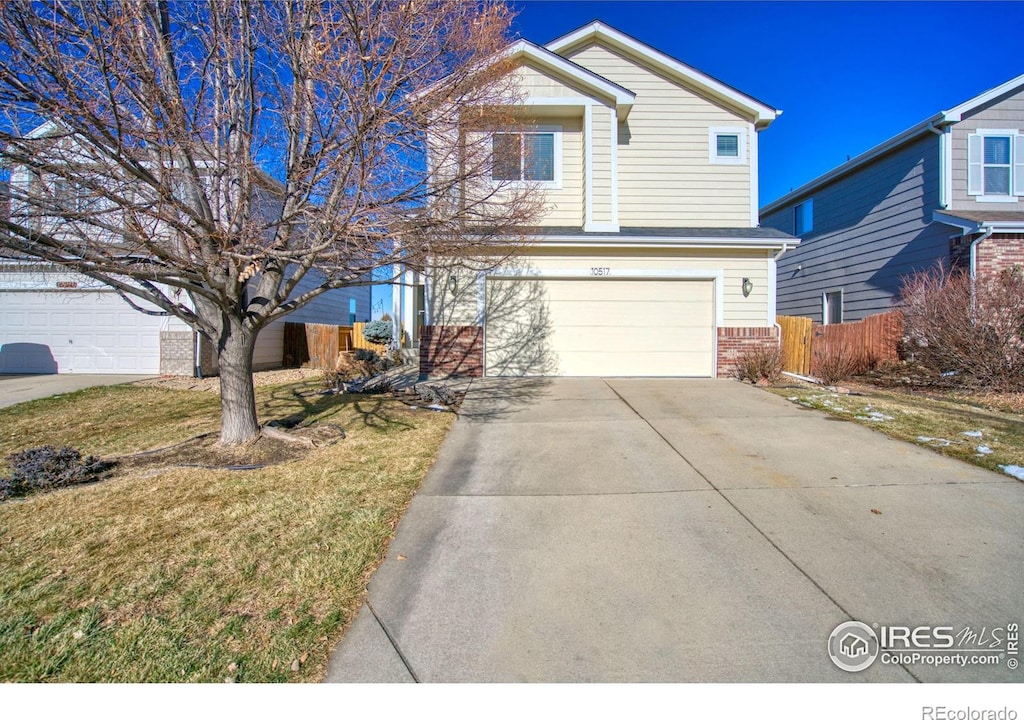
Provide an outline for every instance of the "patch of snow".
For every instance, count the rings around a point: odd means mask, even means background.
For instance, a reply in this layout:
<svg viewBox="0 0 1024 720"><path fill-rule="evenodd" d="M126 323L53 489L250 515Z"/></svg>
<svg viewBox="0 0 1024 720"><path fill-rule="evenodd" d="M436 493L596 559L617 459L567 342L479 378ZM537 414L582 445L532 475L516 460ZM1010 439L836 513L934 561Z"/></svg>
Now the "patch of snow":
<svg viewBox="0 0 1024 720"><path fill-rule="evenodd" d="M791 396L787 398L787 400L792 401L796 401L798 400L797 396Z"/></svg>
<svg viewBox="0 0 1024 720"><path fill-rule="evenodd" d="M989 455L994 452L989 446L985 445L981 445L976 448L976 452L980 455Z"/></svg>
<svg viewBox="0 0 1024 720"><path fill-rule="evenodd" d="M1006 474L1024 482L1024 467L1013 465L1000 465L999 468Z"/></svg>
<svg viewBox="0 0 1024 720"><path fill-rule="evenodd" d="M882 422L890 420L894 418L877 411L872 411L864 415L857 415L855 419L866 420L876 422Z"/></svg>
<svg viewBox="0 0 1024 720"><path fill-rule="evenodd" d="M974 431L965 431L960 434L970 437L980 438L984 435L981 430Z"/></svg>
<svg viewBox="0 0 1024 720"><path fill-rule="evenodd" d="M916 438L918 442L926 443L930 442L935 439L934 438L925 436L919 436Z"/></svg>
<svg viewBox="0 0 1024 720"><path fill-rule="evenodd" d="M940 446L945 447L951 445L951 441L946 439L936 439L936 443Z"/></svg>

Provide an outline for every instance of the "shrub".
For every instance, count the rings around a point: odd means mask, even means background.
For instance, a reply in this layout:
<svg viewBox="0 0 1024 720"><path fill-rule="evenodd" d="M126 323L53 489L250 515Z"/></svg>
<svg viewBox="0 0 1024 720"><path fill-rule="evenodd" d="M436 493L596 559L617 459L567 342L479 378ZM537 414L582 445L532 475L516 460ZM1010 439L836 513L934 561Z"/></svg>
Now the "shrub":
<svg viewBox="0 0 1024 720"><path fill-rule="evenodd" d="M866 363L854 353L848 350L841 343L834 346L828 346L814 351L813 365L814 373L825 385L835 385L867 370Z"/></svg>
<svg viewBox="0 0 1024 720"><path fill-rule="evenodd" d="M951 272L939 267L911 275L903 284L900 300L906 323L905 351L918 363L928 370L954 378L959 384L992 390L1013 391L1024 389L1024 272L1018 267L974 280L965 272Z"/></svg>
<svg viewBox="0 0 1024 720"><path fill-rule="evenodd" d="M6 460L12 469L12 473L0 486L0 495L4 499L29 493L53 490L72 485L98 480L111 465L91 456L83 459L79 451L69 446L58 449L48 445L16 452L7 456Z"/></svg>
<svg viewBox="0 0 1024 720"><path fill-rule="evenodd" d="M366 349L356 349L354 352L354 359L357 361L370 363L376 365L381 362L381 357L375 351Z"/></svg>
<svg viewBox="0 0 1024 720"><path fill-rule="evenodd" d="M393 334L393 325L391 321L378 320L367 323L363 328L363 334L365 339L370 342L377 344L390 345Z"/></svg>
<svg viewBox="0 0 1024 720"><path fill-rule="evenodd" d="M756 384L776 384L781 377L784 363L782 349L777 346L755 348L744 353L739 362L740 380L748 380Z"/></svg>

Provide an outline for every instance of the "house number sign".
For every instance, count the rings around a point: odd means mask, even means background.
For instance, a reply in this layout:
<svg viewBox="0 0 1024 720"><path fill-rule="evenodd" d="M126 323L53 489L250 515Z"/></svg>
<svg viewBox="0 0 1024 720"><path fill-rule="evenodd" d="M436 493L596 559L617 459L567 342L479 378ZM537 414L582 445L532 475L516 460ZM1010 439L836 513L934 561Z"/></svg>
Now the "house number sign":
<svg viewBox="0 0 1024 720"><path fill-rule="evenodd" d="M608 267L590 267L590 273L592 276L599 277L609 276L611 273L611 269Z"/></svg>

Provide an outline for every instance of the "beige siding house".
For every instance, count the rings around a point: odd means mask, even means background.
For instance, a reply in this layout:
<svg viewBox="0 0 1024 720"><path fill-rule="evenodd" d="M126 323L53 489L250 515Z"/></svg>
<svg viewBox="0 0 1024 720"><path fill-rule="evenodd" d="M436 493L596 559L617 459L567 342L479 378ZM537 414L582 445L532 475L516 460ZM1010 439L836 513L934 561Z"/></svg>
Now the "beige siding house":
<svg viewBox="0 0 1024 720"><path fill-rule="evenodd" d="M535 120L528 133L493 133L493 178L537 182L544 188L547 211L531 244L512 259L483 271L447 268L441 259L426 275L404 272L393 310L405 343L419 349L421 372L428 375L545 376L732 376L744 350L778 342L775 321L776 258L800 241L787 233L757 227L757 135L780 114L777 110L598 21L541 47L523 40L510 47L525 113Z"/></svg>

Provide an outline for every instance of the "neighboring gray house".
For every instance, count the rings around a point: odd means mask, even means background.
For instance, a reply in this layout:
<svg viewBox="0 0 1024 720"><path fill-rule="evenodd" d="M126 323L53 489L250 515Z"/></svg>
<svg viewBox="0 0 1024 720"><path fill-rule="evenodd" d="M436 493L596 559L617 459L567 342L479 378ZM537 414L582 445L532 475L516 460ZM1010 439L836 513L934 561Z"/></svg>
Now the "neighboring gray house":
<svg viewBox="0 0 1024 720"><path fill-rule="evenodd" d="M48 263L0 250L0 374L66 373L159 374L187 375L216 373L217 367L211 344L176 317L149 315L135 310L111 288L85 276ZM260 332L253 355L256 370L281 366L284 358L284 322L345 325L369 319L371 288L367 285L329 291L283 319L273 322ZM7 184L0 185L0 212L16 217L24 210L11 203ZM27 168L15 167L10 170L10 188L24 187L33 180ZM312 272L297 285L296 294L312 287L320 281ZM44 133L49 125L45 124L33 132Z"/></svg>
<svg viewBox="0 0 1024 720"><path fill-rule="evenodd" d="M1024 262L1024 74L950 109L935 115L761 208L761 225L797 235L803 242L778 260L777 307L779 314L810 317L825 324L855 320L891 309L907 274L939 264L969 268L972 274L989 274Z"/></svg>

